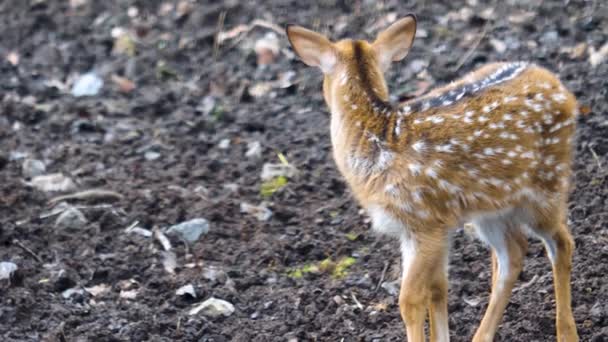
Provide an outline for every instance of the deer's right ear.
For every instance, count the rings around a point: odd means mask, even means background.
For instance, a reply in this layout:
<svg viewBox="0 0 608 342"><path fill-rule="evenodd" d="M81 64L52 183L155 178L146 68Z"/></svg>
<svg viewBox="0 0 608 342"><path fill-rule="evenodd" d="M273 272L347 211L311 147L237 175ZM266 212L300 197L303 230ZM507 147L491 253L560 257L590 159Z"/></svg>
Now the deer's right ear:
<svg viewBox="0 0 608 342"><path fill-rule="evenodd" d="M326 74L331 73L337 63L337 53L335 48L331 41L321 34L299 26L292 25L288 25L286 29L287 37L295 52L302 60L305 64L319 68Z"/></svg>
<svg viewBox="0 0 608 342"><path fill-rule="evenodd" d="M379 60L382 70L387 70L391 63L402 60L408 53L413 43L416 31L416 17L412 14L408 14L408 15L392 24L386 29L378 34L376 41L373 43L373 47L379 58Z"/></svg>

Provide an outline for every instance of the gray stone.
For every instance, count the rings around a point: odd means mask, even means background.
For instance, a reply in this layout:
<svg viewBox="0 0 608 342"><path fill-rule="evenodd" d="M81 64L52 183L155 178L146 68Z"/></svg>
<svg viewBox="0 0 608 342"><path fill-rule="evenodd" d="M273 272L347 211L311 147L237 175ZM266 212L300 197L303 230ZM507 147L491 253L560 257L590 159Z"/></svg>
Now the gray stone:
<svg viewBox="0 0 608 342"><path fill-rule="evenodd" d="M209 230L209 223L206 219L202 218L197 218L169 227L167 231L168 234L176 234L180 236L185 240L189 242L194 242L198 240L201 235L206 234Z"/></svg>
<svg viewBox="0 0 608 342"><path fill-rule="evenodd" d="M144 158L149 161L153 161L158 159L162 156L161 155L159 152L153 151L146 151L144 154Z"/></svg>
<svg viewBox="0 0 608 342"><path fill-rule="evenodd" d="M79 229L85 226L88 222L86 218L82 212L74 207L70 207L61 213L57 218L55 222L55 227L62 229Z"/></svg>
<svg viewBox="0 0 608 342"><path fill-rule="evenodd" d="M258 159L262 157L262 146L260 142L258 141L252 141L254 142L249 142L247 146L247 151L245 154L246 157L254 159Z"/></svg>
<svg viewBox="0 0 608 342"><path fill-rule="evenodd" d="M74 83L71 91L72 95L76 97L89 96L94 96L98 94L103 86L104 82L98 75L93 72L89 72L80 76Z"/></svg>
<svg viewBox="0 0 608 342"><path fill-rule="evenodd" d="M11 262L0 262L0 280L6 279L10 279L11 276L18 268L16 264Z"/></svg>
<svg viewBox="0 0 608 342"><path fill-rule="evenodd" d="M201 313L206 316L210 317L215 318L223 316L227 317L233 314L235 310L234 306L230 303L224 300L219 299L212 297L202 303L193 308L189 311L189 315L195 315Z"/></svg>
<svg viewBox="0 0 608 342"><path fill-rule="evenodd" d="M33 187L39 190L44 192L48 192L59 191L59 192L75 190L76 186L72 179L67 177L60 173L50 174L37 176L32 178L28 184Z"/></svg>
<svg viewBox="0 0 608 342"><path fill-rule="evenodd" d="M31 178L42 175L46 172L46 165L42 161L35 159L26 158L22 164L22 175L26 178Z"/></svg>

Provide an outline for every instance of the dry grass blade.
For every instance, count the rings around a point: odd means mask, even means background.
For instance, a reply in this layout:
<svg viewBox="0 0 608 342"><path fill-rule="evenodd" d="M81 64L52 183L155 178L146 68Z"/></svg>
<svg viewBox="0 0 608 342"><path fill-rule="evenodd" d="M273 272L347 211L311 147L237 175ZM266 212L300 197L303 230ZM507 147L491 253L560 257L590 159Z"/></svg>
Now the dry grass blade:
<svg viewBox="0 0 608 342"><path fill-rule="evenodd" d="M52 204L67 200L75 200L98 199L110 199L119 200L123 198L121 194L111 190L99 189L92 189L55 197L48 201Z"/></svg>
<svg viewBox="0 0 608 342"><path fill-rule="evenodd" d="M171 244L169 240L166 235L157 228L154 228L154 236L159 242L162 246L165 251L169 252L172 248Z"/></svg>
<svg viewBox="0 0 608 342"><path fill-rule="evenodd" d="M452 70L452 72L455 72L459 70L470 58L478 47L481 42L486 36L489 29L491 25L491 21L489 19L485 24L482 30L477 39L474 43L465 54L461 57L456 65Z"/></svg>
<svg viewBox="0 0 608 342"><path fill-rule="evenodd" d="M18 239L14 239L12 242L34 258L37 262L42 263L43 261L36 253L26 246L20 241Z"/></svg>

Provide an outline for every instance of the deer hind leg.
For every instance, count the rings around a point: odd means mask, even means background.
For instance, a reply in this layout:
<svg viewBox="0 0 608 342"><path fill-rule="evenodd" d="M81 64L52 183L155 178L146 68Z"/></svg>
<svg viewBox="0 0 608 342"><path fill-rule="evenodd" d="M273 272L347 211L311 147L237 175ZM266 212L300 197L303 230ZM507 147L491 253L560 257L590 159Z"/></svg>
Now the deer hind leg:
<svg viewBox="0 0 608 342"><path fill-rule="evenodd" d="M430 342L449 342L448 309L448 280L447 276L448 272L448 254L446 250L443 262L436 268L436 272L431 283L431 289L429 311Z"/></svg>
<svg viewBox="0 0 608 342"><path fill-rule="evenodd" d="M427 309L430 309L431 341L442 342L449 341L449 335L447 317L447 276L445 272L448 248L447 237L443 236L436 237L425 236L403 237L401 243L403 260L402 264L403 270L401 289L399 299L400 312L406 327L408 342L425 342L424 324Z"/></svg>
<svg viewBox="0 0 608 342"><path fill-rule="evenodd" d="M473 342L485 342L493 340L509 300L512 289L523 267L523 262L527 249L527 239L517 222L511 221L509 216L496 216L474 220L475 230L480 239L492 248L493 258L493 265L492 288L489 303L481 323L473 338Z"/></svg>
<svg viewBox="0 0 608 342"><path fill-rule="evenodd" d="M535 226L532 229L532 233L542 240L552 265L554 284L554 289L556 300L556 320L557 342L575 342L579 340L571 306L571 283L572 256L574 249L574 242L565 221L565 209L555 211L563 214L556 217L553 211L549 214L537 217Z"/></svg>

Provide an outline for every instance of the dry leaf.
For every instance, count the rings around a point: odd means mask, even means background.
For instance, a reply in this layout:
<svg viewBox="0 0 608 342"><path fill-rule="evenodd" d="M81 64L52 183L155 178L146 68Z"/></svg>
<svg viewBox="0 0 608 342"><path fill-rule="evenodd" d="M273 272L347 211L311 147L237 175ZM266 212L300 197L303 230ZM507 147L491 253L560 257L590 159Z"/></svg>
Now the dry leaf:
<svg viewBox="0 0 608 342"><path fill-rule="evenodd" d="M112 80L118 87L121 92L128 93L134 90L135 88L135 83L132 81L126 78L116 75L112 75Z"/></svg>

